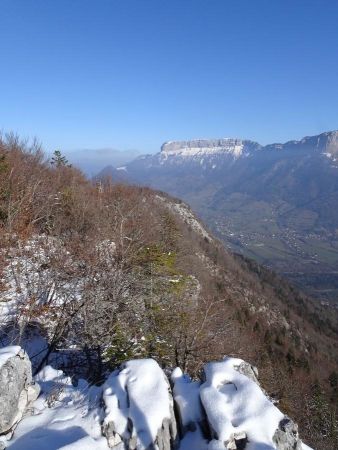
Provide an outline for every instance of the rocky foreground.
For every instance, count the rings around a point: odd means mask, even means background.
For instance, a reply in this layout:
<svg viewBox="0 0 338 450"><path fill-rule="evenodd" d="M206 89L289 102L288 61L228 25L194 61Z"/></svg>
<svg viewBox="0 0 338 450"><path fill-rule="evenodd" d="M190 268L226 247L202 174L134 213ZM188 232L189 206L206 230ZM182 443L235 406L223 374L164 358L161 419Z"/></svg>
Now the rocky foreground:
<svg viewBox="0 0 338 450"><path fill-rule="evenodd" d="M18 346L3 348L0 353L0 448L16 450L64 450L89 449L96 450L112 448L116 450L167 450L171 449L190 450L302 450L309 449L299 438L297 425L276 407L259 386L256 369L240 359L226 358L220 362L205 364L202 381L193 381L177 367L168 377L153 359L130 360L110 375L102 386L89 386L86 381L80 380L76 386L72 385L71 379L48 365L33 380L29 358Z"/></svg>

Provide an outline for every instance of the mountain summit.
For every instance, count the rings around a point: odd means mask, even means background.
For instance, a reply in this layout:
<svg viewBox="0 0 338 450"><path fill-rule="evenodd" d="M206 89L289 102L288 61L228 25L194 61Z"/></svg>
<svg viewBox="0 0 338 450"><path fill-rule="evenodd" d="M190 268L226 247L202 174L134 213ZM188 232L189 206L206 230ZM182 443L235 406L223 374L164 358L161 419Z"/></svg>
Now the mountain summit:
<svg viewBox="0 0 338 450"><path fill-rule="evenodd" d="M338 156L338 130L326 132L319 135L313 136L308 136L298 141L294 140L287 142L284 144L276 144L268 145L264 148L268 150L285 150L292 149L300 151L312 151L323 154L329 157L334 157Z"/></svg>
<svg viewBox="0 0 338 450"><path fill-rule="evenodd" d="M289 141L283 144L279 143L271 144L264 146L254 141L230 138L212 139L198 139L183 141L168 141L162 145L160 155L164 158L176 156L192 157L214 155L230 155L236 158L244 156L248 156L258 150L274 151L281 150L315 151L330 157L334 157L338 155L338 131L332 131L323 133L317 136L305 137L299 141L295 140Z"/></svg>

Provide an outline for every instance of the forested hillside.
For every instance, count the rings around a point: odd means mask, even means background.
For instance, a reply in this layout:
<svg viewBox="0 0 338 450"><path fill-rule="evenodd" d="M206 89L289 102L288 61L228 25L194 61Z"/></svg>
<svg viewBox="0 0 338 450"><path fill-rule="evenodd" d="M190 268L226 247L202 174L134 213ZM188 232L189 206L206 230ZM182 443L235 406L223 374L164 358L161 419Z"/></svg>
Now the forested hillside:
<svg viewBox="0 0 338 450"><path fill-rule="evenodd" d="M153 357L167 372L178 366L198 378L204 363L228 355L245 359L259 368L262 385L273 399L279 402L279 408L298 422L304 440L319 450L333 450L337 448L338 331L336 321L323 309L268 270L251 261L232 254L198 221L186 204L163 193L146 188L114 184L109 180L92 184L57 151L49 162L36 142L30 146L13 135L0 140L0 182L1 278L0 301L1 345L18 344L27 349L37 373L48 362L76 379L83 376L91 383L103 383L108 372L130 358Z"/></svg>
<svg viewBox="0 0 338 450"><path fill-rule="evenodd" d="M256 142L238 139L219 139L182 141L165 143L159 153L138 158L119 171L106 168L103 174L110 170L113 177L123 176L155 188L163 190L188 202L191 206L230 249L251 258L284 276L311 295L336 307L338 292L337 270L338 260L338 218L336 205L338 201L338 131L332 131L282 144L261 145Z"/></svg>

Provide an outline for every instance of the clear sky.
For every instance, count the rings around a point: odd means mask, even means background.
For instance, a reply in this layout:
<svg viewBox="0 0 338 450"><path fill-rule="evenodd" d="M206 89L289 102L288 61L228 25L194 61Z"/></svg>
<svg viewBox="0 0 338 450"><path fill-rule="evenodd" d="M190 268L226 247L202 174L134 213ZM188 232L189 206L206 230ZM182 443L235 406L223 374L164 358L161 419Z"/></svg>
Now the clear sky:
<svg viewBox="0 0 338 450"><path fill-rule="evenodd" d="M249 138L264 143L287 140L338 128L338 0L0 0L0 129L14 131L25 137L37 136L49 151L57 148L64 150L95 148L139 149L143 152L157 151L164 140L199 138L234 137Z"/></svg>

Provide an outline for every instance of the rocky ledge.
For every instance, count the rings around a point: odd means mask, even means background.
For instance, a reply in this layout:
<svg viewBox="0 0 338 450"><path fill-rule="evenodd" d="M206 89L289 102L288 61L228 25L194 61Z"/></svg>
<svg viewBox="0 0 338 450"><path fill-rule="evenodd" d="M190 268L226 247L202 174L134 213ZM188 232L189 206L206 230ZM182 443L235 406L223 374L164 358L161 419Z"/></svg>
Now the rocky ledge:
<svg viewBox="0 0 338 450"><path fill-rule="evenodd" d="M257 369L240 359L226 357L223 361L209 363L204 366L202 380L192 380L178 368L171 372L170 381L155 360L149 359L130 360L110 374L103 386L90 386L83 380L79 380L77 386L73 386L71 380L60 371L47 366L35 377L41 388L41 395L34 403L30 417L25 417L30 404L37 397L39 390L32 382L31 367L28 357L19 347L8 347L0 351L0 424L1 428L0 449L31 450L49 448L68 450L106 450L110 448L116 450L254 450L310 450L300 441L297 425L279 410L259 385Z"/></svg>
<svg viewBox="0 0 338 450"><path fill-rule="evenodd" d="M15 427L22 418L29 408L33 401L35 401L39 394L39 386L32 381L32 374L31 363L26 353L18 346L10 346L0 349L0 435L11 435ZM0 447L5 445L0 443Z"/></svg>

